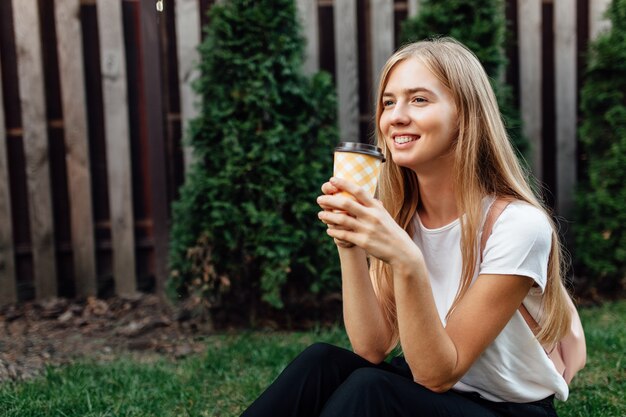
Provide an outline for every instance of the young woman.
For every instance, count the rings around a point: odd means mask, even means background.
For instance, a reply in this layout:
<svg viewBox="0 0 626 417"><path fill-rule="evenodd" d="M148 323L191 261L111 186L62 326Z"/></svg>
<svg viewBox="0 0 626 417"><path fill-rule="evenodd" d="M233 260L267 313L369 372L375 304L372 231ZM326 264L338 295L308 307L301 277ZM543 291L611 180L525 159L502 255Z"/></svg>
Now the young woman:
<svg viewBox="0 0 626 417"><path fill-rule="evenodd" d="M566 292L562 283L560 246L554 224L533 192L509 142L489 80L475 55L456 41L446 38L409 44L390 57L380 76L376 116L378 145L387 157L378 184L378 199L372 198L354 184L334 177L322 186L320 219L328 225L328 233L336 242L341 262L344 322L354 352L319 343L305 350L251 406L243 416L556 416L552 398L567 399L568 386L541 346L559 341L570 323ZM505 198L511 201L495 222L483 251L481 244L482 229L492 204ZM518 310L522 302L539 320L541 331L535 335ZM389 353L399 344L403 356L384 362ZM335 194L344 190L356 197L356 201Z"/></svg>

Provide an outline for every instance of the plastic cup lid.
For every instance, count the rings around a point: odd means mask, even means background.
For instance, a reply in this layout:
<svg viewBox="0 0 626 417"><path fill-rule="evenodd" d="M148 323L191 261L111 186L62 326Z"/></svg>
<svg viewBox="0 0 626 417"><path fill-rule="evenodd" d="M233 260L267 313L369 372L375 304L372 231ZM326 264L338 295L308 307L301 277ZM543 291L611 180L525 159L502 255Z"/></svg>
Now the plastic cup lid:
<svg viewBox="0 0 626 417"><path fill-rule="evenodd" d="M364 154L372 156L381 160L381 162L385 162L385 158L382 152L381 148L374 146L374 145L357 142L340 142L335 149L335 152L347 152Z"/></svg>

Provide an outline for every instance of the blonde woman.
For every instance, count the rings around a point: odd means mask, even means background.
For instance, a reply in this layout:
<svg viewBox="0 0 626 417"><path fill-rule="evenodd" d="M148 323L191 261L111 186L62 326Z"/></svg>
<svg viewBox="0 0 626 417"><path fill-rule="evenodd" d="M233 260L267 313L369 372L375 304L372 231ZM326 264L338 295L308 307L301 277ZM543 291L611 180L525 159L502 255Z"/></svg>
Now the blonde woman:
<svg viewBox="0 0 626 417"><path fill-rule="evenodd" d="M552 398L567 399L568 385L547 356L541 345L557 342L568 329L570 315L561 276L560 246L554 224L533 192L509 142L489 80L475 55L455 40L447 38L409 44L393 54L382 71L377 99L376 136L388 162L383 165L376 200L352 183L334 177L322 186L320 220L328 225L328 233L336 242L341 262L344 322L354 352L323 344L315 344L298 356L246 412L244 416L556 416ZM505 198L511 201L495 221L483 251L480 234L492 204ZM518 309L523 302L538 319L542 330L535 336ZM402 356L383 362L395 347L401 348ZM356 197L356 201L335 194L345 190Z"/></svg>

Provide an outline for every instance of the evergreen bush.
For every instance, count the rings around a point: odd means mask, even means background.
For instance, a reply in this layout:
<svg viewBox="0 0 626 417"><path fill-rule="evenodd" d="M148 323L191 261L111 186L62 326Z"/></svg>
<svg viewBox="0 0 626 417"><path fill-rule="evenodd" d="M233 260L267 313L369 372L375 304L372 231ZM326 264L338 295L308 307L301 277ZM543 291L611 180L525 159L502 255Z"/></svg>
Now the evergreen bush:
<svg viewBox="0 0 626 417"><path fill-rule="evenodd" d="M581 95L581 111L584 119L579 131L583 160L587 167L577 195L577 220L574 228L576 248L575 259L580 262L589 284L602 291L613 291L626 289L626 184L624 180L626 176L626 0L614 0L607 11L613 27L590 45L589 56L584 85Z"/></svg>
<svg viewBox="0 0 626 417"><path fill-rule="evenodd" d="M434 37L449 36L461 42L476 54L490 78L500 106L510 139L520 155L525 155L529 147L528 142L521 133L521 121L518 109L514 106L511 87L501 81L507 62L505 54L506 32L506 23L503 0L422 0L419 14L408 19L402 24L401 43L417 41Z"/></svg>
<svg viewBox="0 0 626 417"><path fill-rule="evenodd" d="M294 0L232 0L212 6L205 39L200 47L201 75L195 87L201 99L200 115L190 125L188 139L194 150L195 161L181 190L179 201L174 202L170 260L171 272L170 287L181 296L193 296L209 309L232 307L251 317L263 306L284 307L287 293L292 301L307 292L339 287L339 272L335 247L316 215L319 210L316 201L321 185L332 173L332 152L338 140L336 125L336 97L331 77L323 72L307 78L301 72L304 44L296 14Z"/></svg>

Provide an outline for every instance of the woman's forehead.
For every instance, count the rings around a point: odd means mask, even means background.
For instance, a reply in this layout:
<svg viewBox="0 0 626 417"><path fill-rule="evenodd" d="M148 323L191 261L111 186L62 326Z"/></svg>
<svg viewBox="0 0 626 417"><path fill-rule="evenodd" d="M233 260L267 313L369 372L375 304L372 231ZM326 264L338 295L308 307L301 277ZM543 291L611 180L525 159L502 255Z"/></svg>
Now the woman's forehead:
<svg viewBox="0 0 626 417"><path fill-rule="evenodd" d="M410 57L399 62L391 68L385 85L383 91L383 95L393 95L408 94L418 92L430 92L436 94L443 94L447 89L429 68L420 60L414 57Z"/></svg>

